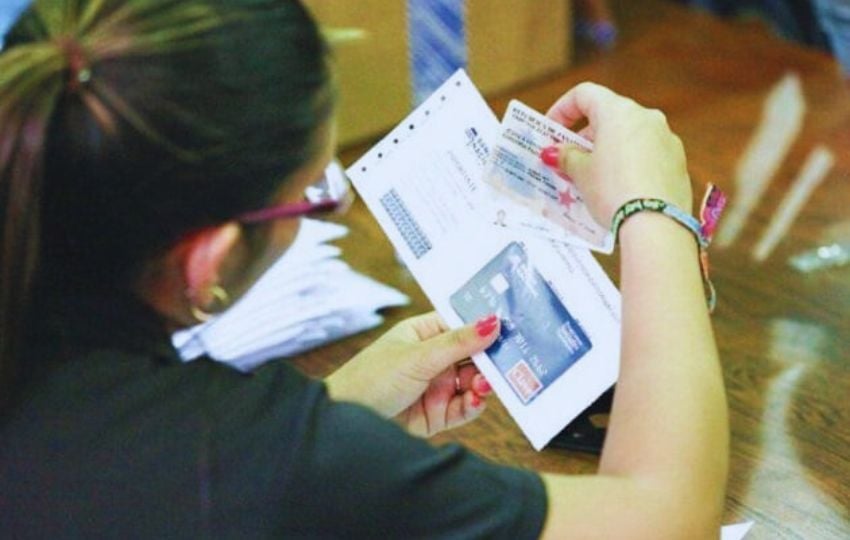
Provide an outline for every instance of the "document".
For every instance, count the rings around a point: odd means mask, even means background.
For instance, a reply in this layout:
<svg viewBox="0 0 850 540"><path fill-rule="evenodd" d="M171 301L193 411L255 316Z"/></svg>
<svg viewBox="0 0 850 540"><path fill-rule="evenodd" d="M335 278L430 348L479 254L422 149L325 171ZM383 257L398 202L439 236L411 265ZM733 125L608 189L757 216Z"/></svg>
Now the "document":
<svg viewBox="0 0 850 540"><path fill-rule="evenodd" d="M577 241L570 234L556 238L521 227L509 227L495 219L499 208L506 214L529 212L516 198L502 194L484 179L494 162L493 157L502 126L464 71L460 70L346 172L420 286L449 326L458 327L494 312L501 318L501 334L494 345L473 359L531 443L538 451L616 381L619 366L620 300L618 292L585 245L604 243L604 236L589 235ZM581 214L572 215L578 224Z"/></svg>
<svg viewBox="0 0 850 540"><path fill-rule="evenodd" d="M495 190L491 202L494 222L509 228L517 228L529 233L562 242L586 247L609 254L613 251L614 242L613 234L594 220L572 180L559 171L542 163L539 156L542 149L556 143L571 143L590 152L593 147L591 142L514 99L509 105L493 146L491 161L483 179ZM509 206L503 201L510 199L520 204Z"/></svg>
<svg viewBox="0 0 850 540"><path fill-rule="evenodd" d="M226 311L204 323L172 334L172 342L185 362L205 355L243 371L250 371L269 360L293 356L321 345L379 325L384 321L377 311L383 308L408 304L408 298L399 292L354 271L339 258L340 249L327 243L348 234L345 227L331 223L304 219L294 243L261 277L244 296Z"/></svg>

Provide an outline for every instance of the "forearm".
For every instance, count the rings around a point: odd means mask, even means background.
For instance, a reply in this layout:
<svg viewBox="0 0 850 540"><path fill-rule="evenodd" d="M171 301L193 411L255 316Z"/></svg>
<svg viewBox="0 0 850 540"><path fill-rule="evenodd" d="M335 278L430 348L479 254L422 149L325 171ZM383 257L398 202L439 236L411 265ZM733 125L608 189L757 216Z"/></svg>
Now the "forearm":
<svg viewBox="0 0 850 540"><path fill-rule="evenodd" d="M642 211L626 220L619 232L621 264L622 340L619 378L598 476L573 478L544 474L551 504L543 536L558 539L566 535L620 538L716 538L723 505L728 461L728 423L722 376L708 314L699 268L696 241L691 233L667 216ZM595 149L590 153L569 144L557 147L557 166L574 180L598 223L611 223L617 208L636 197L661 199L689 211L692 198L686 158L681 140L671 132L665 116L592 83L582 83L563 95L547 114L568 126L586 118ZM540 157L552 166L551 154L547 148Z"/></svg>
<svg viewBox="0 0 850 540"><path fill-rule="evenodd" d="M719 515L722 508L728 461L728 421L722 375L707 309L699 269L696 242L689 232L666 216L645 212L629 218L620 231L621 279L623 325L621 369L604 452L600 465L600 474L627 475L656 482L685 505L696 505Z"/></svg>
<svg viewBox="0 0 850 540"><path fill-rule="evenodd" d="M721 373L704 299L694 238L689 232L665 216L643 212L629 219L620 230L623 310L621 369L598 476L577 476L543 475L551 504L543 537L562 538L567 532L574 537L649 538L716 538L723 506L728 454L728 423Z"/></svg>

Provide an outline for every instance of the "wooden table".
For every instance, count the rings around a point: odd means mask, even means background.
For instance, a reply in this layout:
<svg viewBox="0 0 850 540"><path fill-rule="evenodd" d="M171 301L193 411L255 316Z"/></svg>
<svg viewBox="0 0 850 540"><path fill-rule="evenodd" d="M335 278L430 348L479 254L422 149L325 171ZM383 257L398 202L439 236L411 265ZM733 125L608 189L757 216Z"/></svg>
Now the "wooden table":
<svg viewBox="0 0 850 540"><path fill-rule="evenodd" d="M656 21L618 50L590 64L490 103L500 116L510 96L543 110L566 89L583 80L593 80L666 112L671 125L685 143L695 187L712 180L734 197L733 175L735 164L755 128L766 93L789 69L800 74L809 108L803 131L735 245L712 254L713 273L720 300L713 321L725 371L732 426L732 456L725 521L729 523L751 518L757 522L749 538L850 538L850 292L850 266L803 275L787 267L786 260L793 253L816 246L823 231L850 216L850 87L843 82L829 56L777 40L758 25L727 23L652 1ZM498 462L567 473L591 473L598 462L594 456L559 450L534 451L495 398L479 421L438 438L436 442L457 441ZM399 288L412 297L411 306L387 312L388 325L431 308L409 273L397 263L392 249L363 204L357 204L345 220L352 233L341 243L347 260L357 269ZM765 263L754 263L749 254L810 149L817 143L825 143L837 154L836 166L797 219L791 231ZM376 338L384 327L307 354L298 363L311 374L324 375ZM601 261L612 276L616 277L616 258ZM342 156L350 161L366 147Z"/></svg>

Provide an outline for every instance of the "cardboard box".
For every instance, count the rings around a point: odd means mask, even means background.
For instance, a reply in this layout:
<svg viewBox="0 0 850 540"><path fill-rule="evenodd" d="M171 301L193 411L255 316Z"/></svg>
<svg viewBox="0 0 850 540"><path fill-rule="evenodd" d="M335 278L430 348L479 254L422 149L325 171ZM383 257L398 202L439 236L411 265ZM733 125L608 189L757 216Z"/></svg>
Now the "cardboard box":
<svg viewBox="0 0 850 540"><path fill-rule="evenodd" d="M408 54L406 0L305 0L305 4L312 10L321 25L332 27L360 28L366 32L366 38L338 45L334 54L340 89L339 125L341 147L378 136L397 123L410 111L413 104ZM493 95L563 69L567 66L571 57L572 35L570 0L467 0L466 24L470 75L485 95Z"/></svg>

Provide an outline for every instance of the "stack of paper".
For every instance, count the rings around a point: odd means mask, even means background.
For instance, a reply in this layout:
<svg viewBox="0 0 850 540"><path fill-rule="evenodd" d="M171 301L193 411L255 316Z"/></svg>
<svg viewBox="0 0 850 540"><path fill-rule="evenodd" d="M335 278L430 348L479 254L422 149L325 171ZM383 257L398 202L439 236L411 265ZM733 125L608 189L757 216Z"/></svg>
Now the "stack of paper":
<svg viewBox="0 0 850 540"><path fill-rule="evenodd" d="M405 295L356 272L339 259L340 249L327 243L347 234L347 229L341 225L304 219L294 244L257 282L241 299L225 312L205 323L176 333L171 338L182 359L189 361L205 355L247 372L269 359L293 356L323 344L379 325L384 320L376 311L382 308L407 304L409 300Z"/></svg>

